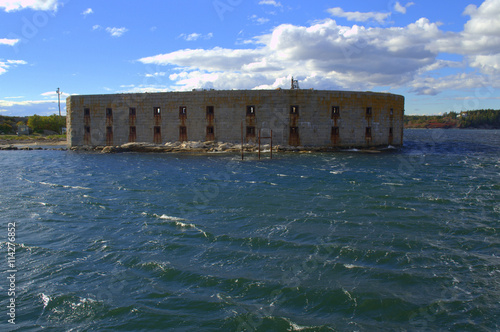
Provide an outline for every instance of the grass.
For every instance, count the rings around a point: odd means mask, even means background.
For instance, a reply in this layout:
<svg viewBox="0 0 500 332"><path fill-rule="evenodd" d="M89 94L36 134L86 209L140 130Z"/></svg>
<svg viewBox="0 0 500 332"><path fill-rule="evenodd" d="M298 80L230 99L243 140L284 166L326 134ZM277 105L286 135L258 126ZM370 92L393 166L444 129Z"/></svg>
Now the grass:
<svg viewBox="0 0 500 332"><path fill-rule="evenodd" d="M14 135L0 135L0 139L3 140L23 141L27 141L34 140L32 141L39 140L64 140L66 139L66 135L54 135L44 136L40 134L34 134L30 135L24 135L20 136Z"/></svg>

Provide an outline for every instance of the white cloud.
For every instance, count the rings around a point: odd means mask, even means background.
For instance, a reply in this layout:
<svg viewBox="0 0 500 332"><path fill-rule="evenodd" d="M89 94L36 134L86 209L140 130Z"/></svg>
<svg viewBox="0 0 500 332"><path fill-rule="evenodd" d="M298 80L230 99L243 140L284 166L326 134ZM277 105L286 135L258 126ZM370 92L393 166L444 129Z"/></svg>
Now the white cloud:
<svg viewBox="0 0 500 332"><path fill-rule="evenodd" d="M106 31L113 37L120 37L125 33L129 30L128 29L124 27L119 28L113 27L114 28L108 27L107 26Z"/></svg>
<svg viewBox="0 0 500 332"><path fill-rule="evenodd" d="M0 8L4 8L5 11L8 12L21 10L29 8L34 10L53 11L57 11L57 9L60 4L57 0L0 0Z"/></svg>
<svg viewBox="0 0 500 332"><path fill-rule="evenodd" d="M2 38L4 39L0 39L0 45L4 45L13 46L19 42L21 40L19 39L12 39Z"/></svg>
<svg viewBox="0 0 500 332"><path fill-rule="evenodd" d="M7 72L7 70L13 67L15 67L19 65L26 65L27 63L26 61L22 60L8 60L6 61L0 61L0 75L1 75Z"/></svg>
<svg viewBox="0 0 500 332"><path fill-rule="evenodd" d="M49 92L42 93L41 96L50 98L54 98L56 102L58 100L57 97L57 92L53 91L49 91ZM65 100L66 98L70 96L70 94L62 92L61 95L61 103L63 99Z"/></svg>
<svg viewBox="0 0 500 332"><path fill-rule="evenodd" d="M332 16L337 17L342 17L347 19L348 21L365 22L373 20L379 23L384 23L387 18L392 14L390 12L386 13L374 12L345 12L341 7L336 7L327 10Z"/></svg>
<svg viewBox="0 0 500 332"><path fill-rule="evenodd" d="M499 62L500 56L500 19L500 0L485 0L479 8L474 5L468 5L463 14L471 17L465 25L463 31L459 33L448 33L446 37L432 42L430 46L440 52L444 52L460 54L466 56L471 66L479 69L483 72L488 74L495 73L500 74L500 66Z"/></svg>
<svg viewBox="0 0 500 332"><path fill-rule="evenodd" d="M170 66L172 74L168 77L173 83L172 90L189 90L195 88L236 89L288 87L292 75L300 80L302 88L365 90L383 87L384 90L405 87L417 94L435 95L450 89L473 89L478 86L498 86L500 83L485 83L486 78L491 82L500 82L500 23L494 20L500 16L500 0L486 0L480 8L468 7L467 12L471 17L461 33L447 32L440 29L441 24L422 18L411 24L400 27L367 27L359 25L346 26L338 25L332 18L315 22L308 26L298 26L290 24L283 24L276 27L269 33L252 37L248 48L185 49L138 59L141 63ZM466 56L462 61L448 61L439 59L442 52ZM481 72L462 74L468 66L480 68ZM449 71L444 78L439 75L445 68ZM482 19L489 23L484 26Z"/></svg>
<svg viewBox="0 0 500 332"><path fill-rule="evenodd" d="M25 106L29 106L45 104L57 103L57 100L36 100L22 101L18 101L0 100L0 107L6 107ZM62 104L63 100L61 100Z"/></svg>
<svg viewBox="0 0 500 332"><path fill-rule="evenodd" d="M95 25L91 28L95 31L96 30L100 30L103 28L99 25Z"/></svg>
<svg viewBox="0 0 500 332"><path fill-rule="evenodd" d="M276 7L282 7L282 5L281 3L274 0L261 0L259 3L259 5L270 5Z"/></svg>
<svg viewBox="0 0 500 332"><path fill-rule="evenodd" d="M408 9L411 5L412 6L416 4L412 2L407 3L404 7L399 1L397 1L394 7L394 10L402 14L406 14L407 12L407 7Z"/></svg>
<svg viewBox="0 0 500 332"><path fill-rule="evenodd" d="M201 38L207 40L213 38L213 33L208 33L207 35L199 34L200 33L184 34L184 33L179 36L179 37L184 39L187 41L195 41Z"/></svg>
<svg viewBox="0 0 500 332"><path fill-rule="evenodd" d="M93 12L92 8L89 8L85 10L85 11L81 14L85 17L89 15L94 13Z"/></svg>
<svg viewBox="0 0 500 332"><path fill-rule="evenodd" d="M166 76L166 73L164 72L157 72L153 73L149 73L145 75L145 77L150 78L158 77L162 77Z"/></svg>
<svg viewBox="0 0 500 332"><path fill-rule="evenodd" d="M250 20L252 20L252 21L257 23L258 24L264 24L269 22L271 20L266 18L261 18L256 15L252 15L251 17L250 15Z"/></svg>

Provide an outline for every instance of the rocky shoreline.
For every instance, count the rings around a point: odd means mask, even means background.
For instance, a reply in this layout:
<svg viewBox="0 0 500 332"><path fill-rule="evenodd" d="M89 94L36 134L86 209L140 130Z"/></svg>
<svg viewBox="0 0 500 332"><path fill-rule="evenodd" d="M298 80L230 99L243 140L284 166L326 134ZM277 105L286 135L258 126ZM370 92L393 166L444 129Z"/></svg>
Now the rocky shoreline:
<svg viewBox="0 0 500 332"><path fill-rule="evenodd" d="M242 149L241 144L208 141L210 142L192 141L190 142L177 142L160 145L148 143L127 143L119 146L75 147L68 149L65 142L55 142L51 144L46 142L28 143L10 142L7 144L0 144L0 150L7 151L9 150L14 151L19 150L24 151L41 150L78 151L102 153L106 154L113 153L124 153L128 152L147 153L241 153ZM272 147L273 153L282 152L310 153L317 152L349 152L378 153L397 150L398 149L390 146L363 148L343 148L343 149L332 147L309 147L276 145ZM256 153L260 150L258 144L252 143L243 144L243 150L246 153ZM261 153L270 153L271 147L268 143L260 147Z"/></svg>
<svg viewBox="0 0 500 332"><path fill-rule="evenodd" d="M232 143L207 141L209 142L193 141L191 142L183 142L167 143L164 145L159 145L148 143L127 143L120 146L110 146L90 148L88 147L76 147L70 149L74 151L94 151L104 153L122 153L127 152L150 153L241 153L242 149L242 145ZM302 153L325 152L337 152L348 151L355 152L378 153L389 150L397 149L393 147L375 147L367 149L343 149L331 147L318 147L286 146L276 145L272 147L273 153L280 152L295 152ZM259 150L258 144L252 143L243 144L243 151L246 153L257 153ZM260 150L263 153L269 153L271 149L270 144L260 145Z"/></svg>

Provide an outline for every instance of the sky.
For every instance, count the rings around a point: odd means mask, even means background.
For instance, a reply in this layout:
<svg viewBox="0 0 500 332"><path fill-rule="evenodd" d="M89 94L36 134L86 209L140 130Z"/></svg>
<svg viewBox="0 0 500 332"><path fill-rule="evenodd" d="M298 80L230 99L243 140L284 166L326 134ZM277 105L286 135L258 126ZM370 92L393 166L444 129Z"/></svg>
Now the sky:
<svg viewBox="0 0 500 332"><path fill-rule="evenodd" d="M66 97L73 95L177 91L190 91L194 89L289 89L292 76L298 80L301 89L389 92L406 96L406 115L439 114L489 108L500 109L500 0L370 0L319 0L309 1L287 0L140 0L77 1L73 0L0 0L0 115L22 116L59 114L57 88L61 90L61 111L64 115Z"/></svg>

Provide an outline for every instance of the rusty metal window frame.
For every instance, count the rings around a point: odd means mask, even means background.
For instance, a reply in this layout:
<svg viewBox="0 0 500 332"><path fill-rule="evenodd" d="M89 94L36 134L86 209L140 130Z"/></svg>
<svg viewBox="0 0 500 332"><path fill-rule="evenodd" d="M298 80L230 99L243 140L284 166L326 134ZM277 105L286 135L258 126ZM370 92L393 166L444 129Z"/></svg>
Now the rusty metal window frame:
<svg viewBox="0 0 500 332"><path fill-rule="evenodd" d="M295 127L297 126L293 127L290 127L290 134L295 135L297 135L299 132L299 127Z"/></svg>
<svg viewBox="0 0 500 332"><path fill-rule="evenodd" d="M106 116L107 118L111 118L113 116L113 112L112 108L106 108Z"/></svg>
<svg viewBox="0 0 500 332"><path fill-rule="evenodd" d="M339 136L340 131L338 126L333 126L335 127L332 127L331 131L331 135L334 136Z"/></svg>
<svg viewBox="0 0 500 332"><path fill-rule="evenodd" d="M372 128L370 127L366 127L365 132L365 137L370 138L372 137Z"/></svg>
<svg viewBox="0 0 500 332"><path fill-rule="evenodd" d="M368 116L372 116L373 111L372 107L367 107L366 110L366 115Z"/></svg>
<svg viewBox="0 0 500 332"><path fill-rule="evenodd" d="M85 126L84 130L85 132L85 134L90 134L91 132L91 127L89 126Z"/></svg>
<svg viewBox="0 0 500 332"><path fill-rule="evenodd" d="M340 107L338 106L332 106L332 118L339 117L340 115Z"/></svg>
<svg viewBox="0 0 500 332"><path fill-rule="evenodd" d="M255 110L255 106L253 105L249 105L247 106L247 110L246 112L247 116L255 116L256 111Z"/></svg>
<svg viewBox="0 0 500 332"><path fill-rule="evenodd" d="M90 117L90 108L84 108L84 116L86 117Z"/></svg>
<svg viewBox="0 0 500 332"><path fill-rule="evenodd" d="M136 108L132 107L130 108L129 109L129 116L136 116Z"/></svg>
<svg viewBox="0 0 500 332"><path fill-rule="evenodd" d="M295 115L299 115L299 106L297 105L291 105L290 108L290 114Z"/></svg>
<svg viewBox="0 0 500 332"><path fill-rule="evenodd" d="M256 133L255 126L247 126L246 128L246 132L247 136L250 136L255 137L256 135Z"/></svg>
<svg viewBox="0 0 500 332"><path fill-rule="evenodd" d="M185 106L180 106L179 109L179 116L187 116L187 107Z"/></svg>
<svg viewBox="0 0 500 332"><path fill-rule="evenodd" d="M214 128L214 126L207 126L206 131L207 129L207 134L213 134L215 133Z"/></svg>
<svg viewBox="0 0 500 332"><path fill-rule="evenodd" d="M133 135L136 134L137 130L136 132L136 126L130 126L129 129L129 134Z"/></svg>
<svg viewBox="0 0 500 332"><path fill-rule="evenodd" d="M209 115L213 115L215 110L214 106L207 106L206 109L206 114Z"/></svg>
<svg viewBox="0 0 500 332"><path fill-rule="evenodd" d="M161 116L161 107L154 107L153 110L154 116Z"/></svg>
<svg viewBox="0 0 500 332"><path fill-rule="evenodd" d="M179 130L180 135L187 135L187 126L181 126L180 125Z"/></svg>

